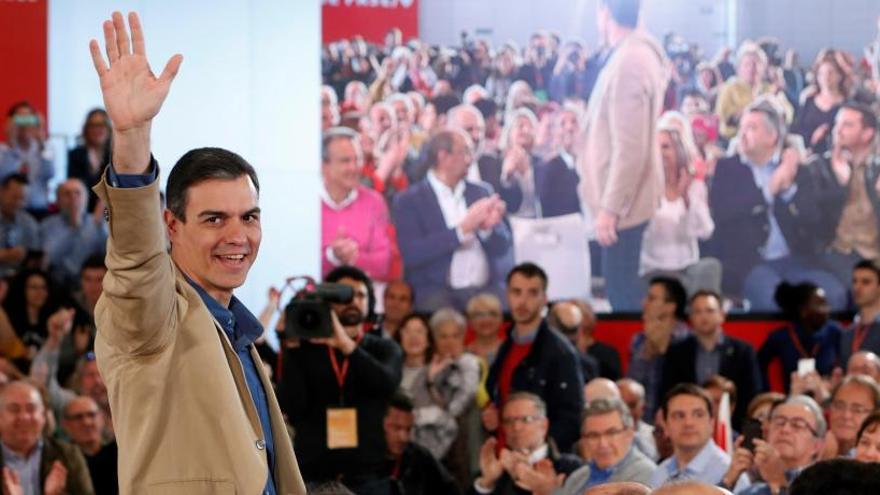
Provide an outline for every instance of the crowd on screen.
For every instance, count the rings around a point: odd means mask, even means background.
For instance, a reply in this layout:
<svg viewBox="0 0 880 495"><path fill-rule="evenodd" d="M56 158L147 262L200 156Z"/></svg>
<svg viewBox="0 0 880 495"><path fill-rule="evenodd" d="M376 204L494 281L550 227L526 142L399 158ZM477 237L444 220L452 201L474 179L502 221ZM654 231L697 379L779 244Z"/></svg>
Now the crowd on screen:
<svg viewBox="0 0 880 495"><path fill-rule="evenodd" d="M657 45L661 104L648 123L613 111L609 71L641 71L621 64L617 44L593 47L546 32L535 33L524 47L464 37L460 46L431 46L418 40L403 41L395 29L380 47L356 38L325 45L322 54L322 279L352 287L353 301L332 306L346 333L322 344L285 338L283 318L272 327L281 294L270 290L260 323L279 334L280 348L261 338L257 347L275 382L303 475L314 493L414 494L495 493L684 493L687 489L750 494L835 493L824 488L850 482L851 493L874 493L880 456L880 175L877 114L880 97L880 40L858 55L828 48L806 66L772 39L746 41L711 58L673 34ZM21 101L7 112L6 142L0 146L0 458L4 494L116 494L117 451L107 393L94 358L94 307L102 292L107 224L105 208L91 190L109 161L109 120L101 109L87 113L78 145L68 153L67 179L50 192L50 180L60 172L47 146L42 118L31 104ZM658 204L629 201L651 215L640 229L619 223L619 245L637 233L637 263L630 277L601 238L601 220L585 198L590 189L587 122L622 120L622 128L644 126L632 148L647 147L658 153L656 185L635 174L618 188L640 198L649 187L661 191ZM568 216L582 217L594 276L583 278L592 297L549 301L553 278L540 266L517 258L511 220ZM613 310L639 313L643 326L624 352L594 338L597 302L608 298ZM786 321L756 348L725 331L730 310L778 311ZM342 408L357 427L341 445L330 424ZM606 1L602 10L613 30L630 22L617 8L634 2ZM853 322L834 321L832 311L853 309Z"/></svg>

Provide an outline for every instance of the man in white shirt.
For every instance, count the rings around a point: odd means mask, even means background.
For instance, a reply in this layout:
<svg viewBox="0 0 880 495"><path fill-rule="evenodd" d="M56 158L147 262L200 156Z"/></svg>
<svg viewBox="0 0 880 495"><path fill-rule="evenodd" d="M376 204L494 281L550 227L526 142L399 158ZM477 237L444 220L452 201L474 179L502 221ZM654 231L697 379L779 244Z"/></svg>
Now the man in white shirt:
<svg viewBox="0 0 880 495"><path fill-rule="evenodd" d="M422 311L432 311L450 305L462 311L470 298L480 292L489 291L504 299L504 277L513 265L511 232L504 222L505 204L496 194L492 194L483 186L465 181L473 154L473 146L468 135L458 130L444 130L435 134L425 145L425 156L430 169L426 178L398 195L393 205L393 217L404 262L404 273L415 294L415 309Z"/></svg>

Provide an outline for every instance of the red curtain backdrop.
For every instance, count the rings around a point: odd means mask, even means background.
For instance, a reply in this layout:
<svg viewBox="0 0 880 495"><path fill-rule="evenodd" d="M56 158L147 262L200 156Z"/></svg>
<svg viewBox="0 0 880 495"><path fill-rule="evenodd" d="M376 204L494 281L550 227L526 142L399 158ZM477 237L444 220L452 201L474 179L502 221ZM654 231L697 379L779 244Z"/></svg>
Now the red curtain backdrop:
<svg viewBox="0 0 880 495"><path fill-rule="evenodd" d="M0 111L2 111L2 122L6 121L6 112L13 103L23 100L30 101L47 119L47 82L47 0L0 0L0 78ZM6 141L5 131L0 137L0 141Z"/></svg>
<svg viewBox="0 0 880 495"><path fill-rule="evenodd" d="M394 27L401 29L404 41L418 36L418 0L322 0L322 38L323 44L349 38L356 35L363 36L367 42L383 43L386 32Z"/></svg>

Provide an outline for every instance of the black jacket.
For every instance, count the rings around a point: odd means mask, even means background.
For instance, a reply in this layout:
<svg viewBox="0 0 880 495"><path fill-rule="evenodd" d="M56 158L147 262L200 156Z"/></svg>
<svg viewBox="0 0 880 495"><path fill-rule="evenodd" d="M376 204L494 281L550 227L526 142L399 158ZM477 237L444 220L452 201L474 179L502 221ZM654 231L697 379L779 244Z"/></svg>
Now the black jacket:
<svg viewBox="0 0 880 495"><path fill-rule="evenodd" d="M546 218L581 212L581 204L577 189L580 179L576 170L570 169L561 155L555 155L543 168L536 180L537 184L537 192L541 205L542 216Z"/></svg>
<svg viewBox="0 0 880 495"><path fill-rule="evenodd" d="M450 474L431 454L427 449L411 442L405 449L401 458L397 480L392 483L392 494L397 495L458 495L461 491L454 478ZM393 472L393 462L391 468Z"/></svg>
<svg viewBox="0 0 880 495"><path fill-rule="evenodd" d="M739 295L742 291L742 282L751 269L762 261L762 250L766 243L770 232L768 208L773 208L774 215L792 254L811 254L813 233L809 225L802 218L814 214L803 209L815 209L815 205L796 205L793 198L787 202L777 196L769 207L754 179L751 169L740 161L738 154L719 161L709 194L709 204L715 227L713 236L707 244L707 255L716 256L723 264L723 289L726 294ZM795 197L801 193L799 189Z"/></svg>
<svg viewBox="0 0 880 495"><path fill-rule="evenodd" d="M732 416L733 427L738 430L745 414L746 407L755 395L762 390L762 382L755 351L751 345L726 334L720 346L721 355L719 374L735 383L737 391L736 407ZM696 372L697 351L699 343L695 335L688 335L685 339L670 346L665 356L661 386L661 397L667 393L671 388L680 383L697 383Z"/></svg>
<svg viewBox="0 0 880 495"><path fill-rule="evenodd" d="M385 460L385 444L382 424L387 402L399 385L401 377L402 354L396 343L367 333L349 359L349 367L343 389L339 388L329 355L327 346L302 342L299 347L284 351L281 380L279 387L279 403L295 431L294 447L304 479L308 482L335 480L340 476L360 479L372 476L378 477ZM331 407L351 407L357 410L358 448L328 450L326 434L326 410ZM338 365L343 366L343 356L336 351Z"/></svg>
<svg viewBox="0 0 880 495"><path fill-rule="evenodd" d="M562 449L566 449L574 444L579 437L580 427L580 417L584 404L583 393L584 381L576 351L566 338L550 328L545 319L542 321L529 354L519 364L513 372L510 392L519 391L531 392L539 396L546 402L549 422L549 435ZM516 329L511 329L507 338L500 348L490 370L486 386L495 404L500 408L499 374L513 343L512 337Z"/></svg>
<svg viewBox="0 0 880 495"><path fill-rule="evenodd" d="M78 146L72 149L68 152L68 164L67 168L68 178L77 178L83 181L89 195L88 210L92 211L98 198L96 194L92 191L92 187L100 181L107 165L110 161L110 146L108 145L105 150L101 168L96 174L91 174L87 148L84 146Z"/></svg>
<svg viewBox="0 0 880 495"><path fill-rule="evenodd" d="M810 232L810 248L815 252L820 253L826 251L834 240L849 193L849 184L841 185L837 179L831 167L831 151L820 155L815 155L803 166L799 167L796 179L798 191L792 202L799 212L803 212L801 221L806 225ZM870 158L865 171L865 186L880 230L880 200L875 185L880 177L880 156Z"/></svg>

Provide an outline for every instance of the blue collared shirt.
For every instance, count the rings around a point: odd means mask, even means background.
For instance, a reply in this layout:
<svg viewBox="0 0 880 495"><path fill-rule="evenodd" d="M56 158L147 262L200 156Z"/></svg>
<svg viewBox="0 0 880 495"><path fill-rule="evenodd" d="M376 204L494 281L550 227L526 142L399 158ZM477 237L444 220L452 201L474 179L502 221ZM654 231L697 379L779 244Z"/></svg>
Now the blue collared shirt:
<svg viewBox="0 0 880 495"><path fill-rule="evenodd" d="M83 212L80 224L74 227L63 213L54 214L44 219L40 226L43 249L47 256L49 263L50 273L55 281L66 286L78 284L82 263L91 255L104 252L107 236L106 222L102 219L97 221L87 212Z"/></svg>
<svg viewBox="0 0 880 495"><path fill-rule="evenodd" d="M646 337L643 331L634 336L630 349L630 363L626 375L644 385L645 391L645 413L643 417L652 422L660 401L660 389L665 356L655 356L649 359L644 356L644 349L646 345ZM688 326L679 320L673 330L670 342L670 346L684 340L689 333Z"/></svg>
<svg viewBox="0 0 880 495"><path fill-rule="evenodd" d="M695 375L698 383L704 383L714 375L719 373L721 362L721 347L724 342L725 338L722 332L717 342L712 350L706 350L701 343L697 340L697 350L695 366Z"/></svg>
<svg viewBox="0 0 880 495"><path fill-rule="evenodd" d="M754 164L743 156L741 160L752 172L757 187L761 191L767 206L767 213L770 226L766 244L762 249L762 256L764 260L775 260L790 255L790 250L773 211L774 198L769 187L771 178L779 165L779 159L778 155L765 165ZM792 199L797 189L796 185L792 185L779 196L786 203Z"/></svg>
<svg viewBox="0 0 880 495"><path fill-rule="evenodd" d="M608 482L621 465L631 457L633 453L633 447L632 445L626 455L616 464L606 469L599 468L594 461L590 461L590 475L585 485L581 489L582 492L588 488Z"/></svg>
<svg viewBox="0 0 880 495"><path fill-rule="evenodd" d="M0 443L2 447L3 462L5 466L17 472L19 477L19 481L24 493L29 494L38 495L42 494L42 486L40 473L40 469L43 446L43 441L39 440L37 445L28 457L23 457L8 449L5 444Z"/></svg>
<svg viewBox="0 0 880 495"><path fill-rule="evenodd" d="M274 483L274 441L271 426L267 396L257 369L260 364L255 362L250 352L250 347L264 332L259 320L233 295L228 308L224 307L196 283L187 277L188 281L197 292L213 317L218 322L229 339L242 365L249 391L259 417L264 437L264 444L267 454L269 473L263 495L276 495L276 489ZM143 175L116 174L111 164L107 170L109 184L115 187L142 187L150 184L158 178L157 166L152 161L149 172Z"/></svg>
<svg viewBox="0 0 880 495"><path fill-rule="evenodd" d="M714 485L720 483L730 464L730 456L719 448L710 438L701 451L690 462L687 466L679 467L676 455L672 456L660 464L651 476L651 487L655 489L671 481L695 480Z"/></svg>

